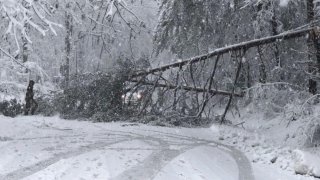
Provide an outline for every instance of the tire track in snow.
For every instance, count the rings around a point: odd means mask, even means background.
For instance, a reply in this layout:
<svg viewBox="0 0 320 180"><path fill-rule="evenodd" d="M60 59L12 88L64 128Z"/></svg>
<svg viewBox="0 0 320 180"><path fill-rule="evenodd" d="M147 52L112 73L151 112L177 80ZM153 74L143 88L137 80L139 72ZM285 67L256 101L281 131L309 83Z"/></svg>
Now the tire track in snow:
<svg viewBox="0 0 320 180"><path fill-rule="evenodd" d="M216 144L219 146L213 146L214 147L227 153L231 155L235 161L236 161L239 172L239 176L238 174L239 180L255 180L255 178L253 174L253 172L250 161L249 160L244 153L237 149L231 146L224 145L220 143L216 142L211 142ZM226 149L228 150L224 149L218 147L221 146L225 148L228 148ZM209 146L213 147L211 146L213 145L207 145Z"/></svg>
<svg viewBox="0 0 320 180"><path fill-rule="evenodd" d="M231 146L225 145L218 142L205 140L196 138L167 133L157 132L163 135L162 138L157 138L149 136L143 138L144 142L152 141L160 143L158 144L159 150L154 152L147 158L143 162L132 168L125 171L119 175L110 180L150 180L154 179L159 172L171 161L175 158L189 150L202 146L207 146L221 150L232 156L237 164L239 170L239 174L238 176L239 180L255 180L252 169L251 164L247 157L242 152ZM188 141L192 144L180 144L185 147L179 150L170 149L170 144L168 143L169 137L175 140L181 140ZM179 145L178 143L174 145ZM167 141L162 140L166 139Z"/></svg>
<svg viewBox="0 0 320 180"><path fill-rule="evenodd" d="M3 180L19 180L29 176L38 172L45 169L51 165L52 165L63 159L67 159L73 157L95 150L101 149L107 146L108 146L116 144L123 142L130 141L133 139L123 139L125 140L121 140L114 142L107 142L109 143L99 141L99 142L78 148L78 149L64 153L61 153L53 157L39 162L35 164L9 173L5 175L0 175L0 179Z"/></svg>
<svg viewBox="0 0 320 180"><path fill-rule="evenodd" d="M242 152L238 150L233 148L227 147L229 151L222 149L218 147L207 144L196 144L198 145L187 147L182 150L178 150L166 149L159 150L153 153L146 159L140 164L122 173L116 177L110 180L150 180L154 179L159 172L171 161L175 158L189 150L203 146L207 146L221 150L232 156L236 162L239 170L239 174L238 176L239 180L255 180L250 162L247 158ZM215 142L210 142L211 144Z"/></svg>
<svg viewBox="0 0 320 180"><path fill-rule="evenodd" d="M127 170L123 172L119 175L113 178L110 179L113 180L140 180L153 179L162 168L173 159L182 153L182 151L180 150L170 149L170 144L160 138L150 137L152 136L148 136L141 139L141 140L146 143L154 146L155 145L151 142L155 142L159 144L155 147L159 147L160 148L156 150L142 162L136 166Z"/></svg>
<svg viewBox="0 0 320 180"><path fill-rule="evenodd" d="M220 142L206 140L188 136L184 136L176 134L166 133L158 131L153 131L156 133L161 134L164 136L166 136L162 138L165 139L165 137L168 137L176 139L185 140L194 143L187 149L191 150L190 149L196 148L200 146L208 146L212 147L217 148L231 155L236 162L239 170L239 180L255 180L255 179L251 164L249 160L245 154L239 150L234 147L220 143ZM186 149L184 152L180 152L177 156L187 151ZM219 146L221 147L223 148L219 148ZM136 179L139 180L141 179Z"/></svg>
<svg viewBox="0 0 320 180"><path fill-rule="evenodd" d="M242 152L234 148L231 148L232 152L231 155L232 155L234 159L237 163L239 170L239 180L254 180L255 178L253 174L253 173L250 161L248 159Z"/></svg>
<svg viewBox="0 0 320 180"><path fill-rule="evenodd" d="M186 136L155 131L155 134L149 135L143 135L143 133L137 133L121 131L109 131L109 133L103 134L97 134L97 138L107 135L118 135L123 139L116 142L104 142L100 140L96 143L81 147L75 150L59 154L53 157L28 167L20 169L0 177L1 180L16 180L24 178L36 173L47 168L49 166L58 162L59 160L71 158L91 151L104 148L118 143L135 140L140 140L156 148L156 150L142 162L134 167L127 170L112 179L113 180L143 180L152 179L171 161L178 156L186 152L187 151L200 146L209 146L213 148L217 148L231 155L236 162L239 169L239 180L254 180L254 178L250 162L244 154L240 151L231 146L224 145L218 142L212 141ZM170 149L170 145L180 146L180 149Z"/></svg>
<svg viewBox="0 0 320 180"><path fill-rule="evenodd" d="M126 171L125 171L116 177L115 178L111 178L111 180L140 180L153 179L158 172L169 162L180 154L181 154L181 152L177 150L164 149L162 150L158 150L154 152L140 164Z"/></svg>

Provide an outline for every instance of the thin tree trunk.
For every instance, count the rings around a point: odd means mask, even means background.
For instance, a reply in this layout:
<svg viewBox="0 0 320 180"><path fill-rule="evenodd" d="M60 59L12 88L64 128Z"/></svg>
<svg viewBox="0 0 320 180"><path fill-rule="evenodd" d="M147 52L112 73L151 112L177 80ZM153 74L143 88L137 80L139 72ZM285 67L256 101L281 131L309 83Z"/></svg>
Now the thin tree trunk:
<svg viewBox="0 0 320 180"><path fill-rule="evenodd" d="M24 37L22 37L22 43L23 41L22 50L22 57L23 63L27 62L28 60L28 42L26 38Z"/></svg>
<svg viewBox="0 0 320 180"><path fill-rule="evenodd" d="M307 42L308 48L308 59L310 63L309 63L308 67L308 71L309 73L315 75L318 71L319 73L320 55L320 45L317 39L319 38L315 37L314 33L310 32L309 34L310 34ZM315 16L315 11L314 0L307 0L307 19L308 23L311 23L311 28L312 27L314 26L312 23L314 20ZM317 83L314 79L310 78L309 81L309 92L315 95L316 93L317 95ZM316 63L312 63L312 62L316 62ZM315 57L314 55L315 53Z"/></svg>
<svg viewBox="0 0 320 180"><path fill-rule="evenodd" d="M271 22L272 28L272 35L274 36L278 34L278 25L276 17L276 13L274 9L272 18ZM282 65L280 57L280 53L278 44L275 43L274 46L274 56L276 61L276 65L281 68L282 66Z"/></svg>
<svg viewBox="0 0 320 180"><path fill-rule="evenodd" d="M260 46L258 46L257 49L259 56L260 61L259 66L259 82L265 84L266 82L267 76L266 72L266 68L263 57L263 53Z"/></svg>
<svg viewBox="0 0 320 180"><path fill-rule="evenodd" d="M73 30L72 19L72 15L68 12L68 8L70 11L70 6L69 2L66 6L67 11L66 12L65 26L66 28L65 46L66 59L65 60L64 69L63 67L64 73L65 83L64 85L66 89L69 85L70 71L70 66L72 47L72 36Z"/></svg>
<svg viewBox="0 0 320 180"><path fill-rule="evenodd" d="M26 37L22 36L22 59L23 63L27 62L28 60L28 52L29 54L28 50L29 52L28 45L29 43ZM24 30L27 35L30 28L26 20L24 23ZM27 7L25 8L29 10L30 8L28 6L24 6ZM23 5L26 5L26 3L24 2L25 4Z"/></svg>

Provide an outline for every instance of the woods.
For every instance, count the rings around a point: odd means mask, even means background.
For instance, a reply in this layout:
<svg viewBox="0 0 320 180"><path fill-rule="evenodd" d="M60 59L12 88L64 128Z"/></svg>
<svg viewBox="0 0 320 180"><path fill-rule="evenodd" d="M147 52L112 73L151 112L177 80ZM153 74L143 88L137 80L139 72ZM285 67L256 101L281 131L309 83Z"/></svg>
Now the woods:
<svg viewBox="0 0 320 180"><path fill-rule="evenodd" d="M77 180L81 179L118 180L128 179L139 180L183 180L187 179L240 180L280 179L295 180L314 180L320 177L320 86L320 0L0 0L0 179L42 179Z"/></svg>
<svg viewBox="0 0 320 180"><path fill-rule="evenodd" d="M29 80L36 80L40 103L42 98L49 98L51 102L62 103L58 99L64 96L65 106L74 110L91 108L91 111L108 114L108 108L100 111L101 105L89 105L90 98L95 100L96 92L90 92L92 84L102 78L101 74L108 76L114 73L119 82L96 84L97 88L119 87L121 89L114 89L108 94L118 94L114 106L118 107L117 115L126 115L128 109L133 116L155 115L166 116L166 114L177 113L182 117L200 117L221 116L224 121L228 113L238 109L241 101L254 101L249 91L260 84L271 84L280 82L308 91L313 95L317 94L318 50L318 3L311 0L301 1L275 1L267 0L235 1L231 0L215 1L206 0L197 2L192 0L184 1L136 1L126 2L121 0L113 1L83 1L54 0L50 1L32 1L28 2L16 1L8 2L0 1L3 12L1 30L2 35L6 39L0 44L2 60L6 62L1 75L1 82L4 90L10 80L16 86L20 86ZM83 89L77 98L66 95L74 89ZM134 107L124 101L121 96L136 100ZM2 101L11 101L5 89ZM279 91L287 90L288 86L278 86ZM143 94L142 98L137 99L133 94ZM52 107L47 102L43 107ZM18 103L23 104L17 96ZM85 101L79 100L84 96ZM57 113L64 113L57 109Z"/></svg>

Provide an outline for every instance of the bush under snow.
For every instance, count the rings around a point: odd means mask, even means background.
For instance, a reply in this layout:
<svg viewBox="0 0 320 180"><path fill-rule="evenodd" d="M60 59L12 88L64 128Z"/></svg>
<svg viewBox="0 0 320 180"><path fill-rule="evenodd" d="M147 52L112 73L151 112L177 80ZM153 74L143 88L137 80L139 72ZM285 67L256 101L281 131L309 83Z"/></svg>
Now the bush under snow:
<svg viewBox="0 0 320 180"><path fill-rule="evenodd" d="M320 157L319 157L308 152L303 151L299 150L295 150L294 153L294 158L295 162L294 169L296 174L308 175L320 178Z"/></svg>

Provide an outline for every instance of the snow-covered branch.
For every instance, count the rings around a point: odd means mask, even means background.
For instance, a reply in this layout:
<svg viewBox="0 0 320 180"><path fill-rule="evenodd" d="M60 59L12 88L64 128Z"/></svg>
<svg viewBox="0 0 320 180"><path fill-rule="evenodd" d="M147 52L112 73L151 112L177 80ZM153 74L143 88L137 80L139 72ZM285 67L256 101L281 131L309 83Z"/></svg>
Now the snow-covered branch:
<svg viewBox="0 0 320 180"><path fill-rule="evenodd" d="M18 47L18 51L20 50L17 36L21 35L23 37L30 43L33 43L27 31L27 27L33 28L39 32L44 36L46 35L46 32L50 30L53 34L57 35L55 27L63 27L59 24L55 23L51 21L46 17L49 11L43 10L46 8L47 2L44 0L0 0L0 10L3 16L4 16L4 20L8 22L8 27L6 33L14 36Z"/></svg>
<svg viewBox="0 0 320 180"><path fill-rule="evenodd" d="M279 41L302 37L313 31L317 30L317 28L306 28L308 29L304 29L295 31L289 31L273 36L268 36L263 38L247 41L217 49L208 53L185 60L176 62L156 68L150 69L146 71L137 73L131 76L134 77L138 77L151 74L158 72L162 72L172 68L176 68L181 67L187 65L198 63L202 61L204 61L210 58L218 55L222 55L233 51L246 50L251 49L249 48L255 47L266 44L275 43L273 42Z"/></svg>

